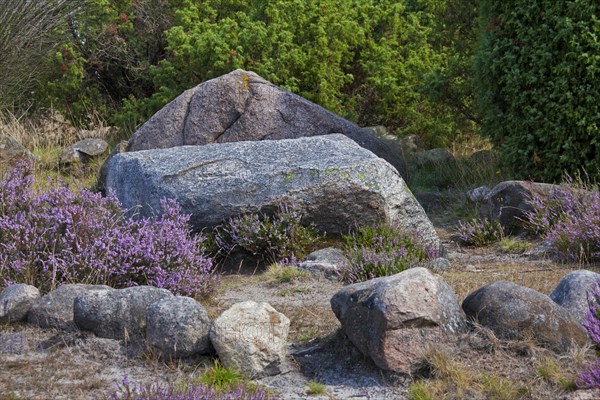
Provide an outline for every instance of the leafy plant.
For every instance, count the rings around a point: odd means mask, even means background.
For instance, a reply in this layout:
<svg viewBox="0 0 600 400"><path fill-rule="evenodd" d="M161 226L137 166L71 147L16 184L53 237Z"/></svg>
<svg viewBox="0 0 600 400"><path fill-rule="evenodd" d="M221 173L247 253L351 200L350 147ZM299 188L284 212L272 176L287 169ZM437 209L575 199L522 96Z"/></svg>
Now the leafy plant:
<svg viewBox="0 0 600 400"><path fill-rule="evenodd" d="M166 54L166 41L164 32L172 26L174 8L179 7L179 2L171 0L121 0L117 1L95 0L85 0L85 6L80 14L70 16L69 25L58 31L54 50L47 53L46 65L49 70L45 76L46 82L40 89L39 98L44 105L51 104L79 124L89 124L89 114L99 113L101 117L131 130L140 122L139 113L133 121L126 111L121 112L122 100L129 97L146 97L155 92L150 71ZM147 118L165 103L148 111ZM114 111L119 109L119 118L114 118ZM65 3L80 3L71 1Z"/></svg>
<svg viewBox="0 0 600 400"><path fill-rule="evenodd" d="M426 261L435 258L435 250L425 245L422 236L418 231L405 229L401 226L399 221L395 220L389 223L375 226L360 226L352 233L343 236L343 242L342 249L347 259L346 263L341 266L340 271L341 278L344 282L353 283L372 279L377 277L393 275L406 269L422 264Z"/></svg>
<svg viewBox="0 0 600 400"><path fill-rule="evenodd" d="M315 244L319 237L313 224L303 225L304 213L294 204L281 203L274 215L268 215L257 213L248 213L232 218L225 224L216 228L213 232L214 245L222 255L227 255L232 252L241 250L264 259L279 262L286 262L304 256L309 246Z"/></svg>
<svg viewBox="0 0 600 400"><path fill-rule="evenodd" d="M540 235L556 250L559 258L565 261L589 261L600 257L600 192L598 187L589 187L585 189L572 187L565 185L555 191L548 197L537 196L529 200L533 210L527 213L528 224L531 230Z"/></svg>
<svg viewBox="0 0 600 400"><path fill-rule="evenodd" d="M251 1L225 0L210 2L199 0L86 0L84 12L70 16L68 25L57 30L51 47L45 63L37 63L48 68L36 90L41 104L52 104L79 122L86 122L88 114L96 112L113 123L132 131L176 96L193 86L239 68L252 70L274 83L321 105L362 125L384 124L404 133L419 133L435 142L442 142L447 137L477 131L473 115L471 62L475 37L473 27L476 17L476 0L396 1L358 2L350 0L299 1L295 0Z"/></svg>
<svg viewBox="0 0 600 400"><path fill-rule="evenodd" d="M492 243L501 240L503 236L503 230L500 222L496 220L480 219L474 219L468 222L460 221L456 229L457 238L463 244L471 246L484 246Z"/></svg>
<svg viewBox="0 0 600 400"><path fill-rule="evenodd" d="M48 190L33 189L34 181L30 164L22 163L6 175L0 183L0 281L3 286L13 283L28 283L45 292L63 283L92 283L123 287L146 284L169 289L175 293L207 295L212 291L215 283L212 260L204 255L204 236L193 236L188 225L189 216L180 214L181 208L174 200L161 200L163 211L161 217L150 219L133 219L125 217L115 196L103 197L99 194L84 190L77 192L71 190L60 182L51 183Z"/></svg>

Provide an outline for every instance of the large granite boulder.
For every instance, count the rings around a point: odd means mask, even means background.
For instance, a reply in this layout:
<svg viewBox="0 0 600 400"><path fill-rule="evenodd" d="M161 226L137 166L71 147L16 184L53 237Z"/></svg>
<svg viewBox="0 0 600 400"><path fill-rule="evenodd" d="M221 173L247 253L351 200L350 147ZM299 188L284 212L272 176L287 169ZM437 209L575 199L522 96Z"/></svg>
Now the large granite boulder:
<svg viewBox="0 0 600 400"><path fill-rule="evenodd" d="M40 298L40 292L36 287L24 284L16 284L6 287L0 294L0 322L5 323L19 322L25 320L30 309L35 301Z"/></svg>
<svg viewBox="0 0 600 400"><path fill-rule="evenodd" d="M291 201L304 211L309 222L313 222L323 231L345 233L357 223L374 224L399 218L402 226L420 230L428 244L440 248L440 241L429 219L395 169L387 162L342 135L328 135L309 138L187 146L117 154L110 162L107 177L107 189L113 189L125 209L141 206L136 212L145 217L160 212L160 198L176 198L185 213L191 214L190 224L197 230L212 227L242 212L274 212L282 201Z"/></svg>
<svg viewBox="0 0 600 400"><path fill-rule="evenodd" d="M535 196L548 197L561 186L551 184L523 181L506 181L499 184L486 194L480 207L480 217L495 220L499 220L505 232L515 234L522 232L524 229L524 221L526 221L526 213L533 209L530 203L531 199Z"/></svg>
<svg viewBox="0 0 600 400"><path fill-rule="evenodd" d="M191 89L186 91L158 112L136 131L130 140L129 151L135 151L189 145L199 145L228 142L289 139L337 133L344 134L360 145L388 161L405 177L405 166L401 157L376 137L352 123L301 97L274 85L253 72L239 69L225 75L205 82Z"/></svg>
<svg viewBox="0 0 600 400"><path fill-rule="evenodd" d="M75 298L85 293L96 292L104 292L111 289L109 286L101 285L73 284L64 284L35 301L29 311L27 317L28 322L37 325L42 328L55 328L67 330L76 330L77 328L73 319L74 302Z"/></svg>
<svg viewBox="0 0 600 400"><path fill-rule="evenodd" d="M452 289L442 279L425 268L418 267L406 270L393 276L383 277L347 286L334 295L331 300L331 306L343 329L352 343L364 354L368 356L382 369L405 373L410 373L426 348L445 341L453 342L457 334L465 330L467 326L466 318L459 305Z"/></svg>
<svg viewBox="0 0 600 400"><path fill-rule="evenodd" d="M585 333L577 321L572 317L570 312L554 302L547 296L532 289L524 287L505 281L499 281L485 286L470 294L463 302L462 307L466 314L484 326L488 327L500 338L514 340L533 339L539 345L561 353L568 351L574 342L581 346L585 344L587 340Z"/></svg>
<svg viewBox="0 0 600 400"><path fill-rule="evenodd" d="M106 181L108 172L108 168L110 164L110 160L116 155L127 151L128 142L123 140L118 143L113 149L103 164L98 172L97 180L95 185L95 189L106 195Z"/></svg>
<svg viewBox="0 0 600 400"><path fill-rule="evenodd" d="M550 295L550 298L555 302L568 310L571 315L580 323L584 323L588 310L588 296L600 281L600 274L587 270L577 270L566 275L559 283Z"/></svg>
<svg viewBox="0 0 600 400"><path fill-rule="evenodd" d="M289 331L290 321L286 316L280 313L267 303L258 303L250 301L235 304L223 313L214 321L210 331L210 339L215 348L219 358L225 367L238 370L246 377L250 379L279 374L286 368L287 343L287 336Z"/></svg>
<svg viewBox="0 0 600 400"><path fill-rule="evenodd" d="M209 337L209 332L211 325L211 321L204 307L193 298L177 296L163 299L150 305L147 310L147 338L149 343L158 350L161 356L167 359L186 357L209 352L211 348Z"/></svg>
<svg viewBox="0 0 600 400"><path fill-rule="evenodd" d="M100 291L87 292L77 297L74 301L73 315L75 324L81 329L91 331L100 337L111 339L136 341L145 337L147 324L146 315L148 307L157 301L174 296L169 290L148 286L137 286L123 289L115 289Z"/></svg>

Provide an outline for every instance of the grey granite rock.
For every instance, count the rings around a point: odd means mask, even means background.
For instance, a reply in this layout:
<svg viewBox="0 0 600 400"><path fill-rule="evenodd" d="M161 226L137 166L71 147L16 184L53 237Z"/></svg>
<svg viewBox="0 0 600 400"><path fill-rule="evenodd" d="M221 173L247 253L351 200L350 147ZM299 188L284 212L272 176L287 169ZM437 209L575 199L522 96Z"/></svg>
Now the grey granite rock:
<svg viewBox="0 0 600 400"><path fill-rule="evenodd" d="M384 277L346 286L332 297L331 304L333 310L347 336L360 351L371 358L380 368L409 374L427 347L448 341L452 342L467 326L466 317L458 304L453 290L438 276L433 274L426 268L416 267L392 276Z"/></svg>
<svg viewBox="0 0 600 400"><path fill-rule="evenodd" d="M150 216L160 212L160 200L164 197L177 199L184 213L191 214L190 224L197 230L211 228L240 213L260 211L269 214L275 212L281 202L292 201L305 213L307 222L314 222L318 229L331 233L346 232L357 223L371 225L399 218L402 227L421 230L426 243L438 249L441 245L434 228L427 216L395 169L388 163L344 136L333 134L299 139L269 140L188 146L123 153L114 156L108 167L107 188L112 189L126 209L142 206L135 210L142 216Z"/></svg>
<svg viewBox="0 0 600 400"><path fill-rule="evenodd" d="M16 284L6 287L0 294L0 322L5 322L9 323L14 322L19 322L25 320L30 309L35 301L40 298L40 292L36 287L24 284Z"/></svg>
<svg viewBox="0 0 600 400"><path fill-rule="evenodd" d="M227 74L205 82L186 91L159 111L135 132L130 141L129 150L134 151L189 145L243 141L290 139L338 133L346 135L360 145L388 161L404 178L406 171L405 163L401 156L376 137L354 124L295 94L274 85L253 72L239 69Z"/></svg>

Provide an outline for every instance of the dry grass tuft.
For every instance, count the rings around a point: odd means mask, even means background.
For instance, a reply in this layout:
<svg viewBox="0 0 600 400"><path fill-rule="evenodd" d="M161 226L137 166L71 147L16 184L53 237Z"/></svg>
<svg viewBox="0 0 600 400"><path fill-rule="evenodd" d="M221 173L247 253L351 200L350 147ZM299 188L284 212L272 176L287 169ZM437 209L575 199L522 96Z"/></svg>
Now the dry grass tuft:
<svg viewBox="0 0 600 400"><path fill-rule="evenodd" d="M416 391L418 396L425 398L428 396L435 396L444 393L456 393L457 396L462 397L466 396L477 388L477 375L467 366L458 360L456 356L451 349L440 346L426 350L422 357L419 368L420 371L434 380L435 384L427 386L422 380L422 384L412 388L410 391Z"/></svg>
<svg viewBox="0 0 600 400"><path fill-rule="evenodd" d="M75 128L59 114L52 110L43 115L35 117L19 117L6 110L0 112L0 134L12 137L19 142L39 159L34 165L35 181L37 187L47 187L49 178L67 183L72 189L85 188L93 188L97 178L97 174L105 158L103 157L94 158L90 162L67 166L59 165L59 155L64 148L82 139L90 137L99 137L110 142L116 142L120 137L116 130L106 127L102 121L98 120L95 126L96 130L83 130ZM0 164L0 177L12 169L12 165L6 164Z"/></svg>
<svg viewBox="0 0 600 400"><path fill-rule="evenodd" d="M274 263L269 266L265 272L265 276L268 281L272 283L279 284L287 283L309 277L308 276L308 272L300 269L292 265L283 264L279 263Z"/></svg>
<svg viewBox="0 0 600 400"><path fill-rule="evenodd" d="M520 399L527 395L530 391L525 387L519 387L515 385L515 383L510 380L496 374L489 374L483 373L480 379L481 389L487 398L501 400L515 400Z"/></svg>

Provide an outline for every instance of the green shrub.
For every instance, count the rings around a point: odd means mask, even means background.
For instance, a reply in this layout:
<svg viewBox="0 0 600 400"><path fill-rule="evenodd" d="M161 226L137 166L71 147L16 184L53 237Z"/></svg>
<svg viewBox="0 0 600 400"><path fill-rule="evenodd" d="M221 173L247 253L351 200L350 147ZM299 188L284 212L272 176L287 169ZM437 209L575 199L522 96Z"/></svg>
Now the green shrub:
<svg viewBox="0 0 600 400"><path fill-rule="evenodd" d="M296 93L362 125L384 124L401 133L418 133L433 143L444 142L444 138L462 132L473 132L472 101L468 92L471 85L470 62L474 0L465 7L463 0L415 1L294 0L257 1L243 2L236 0L121 0L117 2L102 0L87 0L85 12L74 17L69 27L59 30L54 50L49 53L46 65L50 68L39 96L42 105L52 104L62 112L67 112L78 122L89 123L89 115L97 114L131 131L180 93L200 83L239 68L255 71L271 82ZM450 26L458 20L462 29L456 30Z"/></svg>
<svg viewBox="0 0 600 400"><path fill-rule="evenodd" d="M482 120L482 130L502 151L505 162L513 168L518 177L557 182L565 171L571 175L584 168L595 179L600 178L600 86L598 80L600 69L600 42L598 38L600 30L600 3L596 0L546 0L515 2L500 0L484 0L481 4L481 36L476 65L478 102Z"/></svg>
<svg viewBox="0 0 600 400"><path fill-rule="evenodd" d="M70 24L56 31L55 48L47 54L45 65L49 68L44 77L46 83L39 88L38 98L42 105L51 105L80 125L90 125L96 117L132 129L143 121L138 113L134 116L127 110L117 117L115 110L120 111L124 98L145 98L157 92L150 71L167 53L164 31L172 26L174 8L178 7L180 2L173 0L121 0L117 1L95 0L84 0L83 12L71 16ZM148 111L147 118L166 102ZM64 3L80 3L70 1Z"/></svg>

